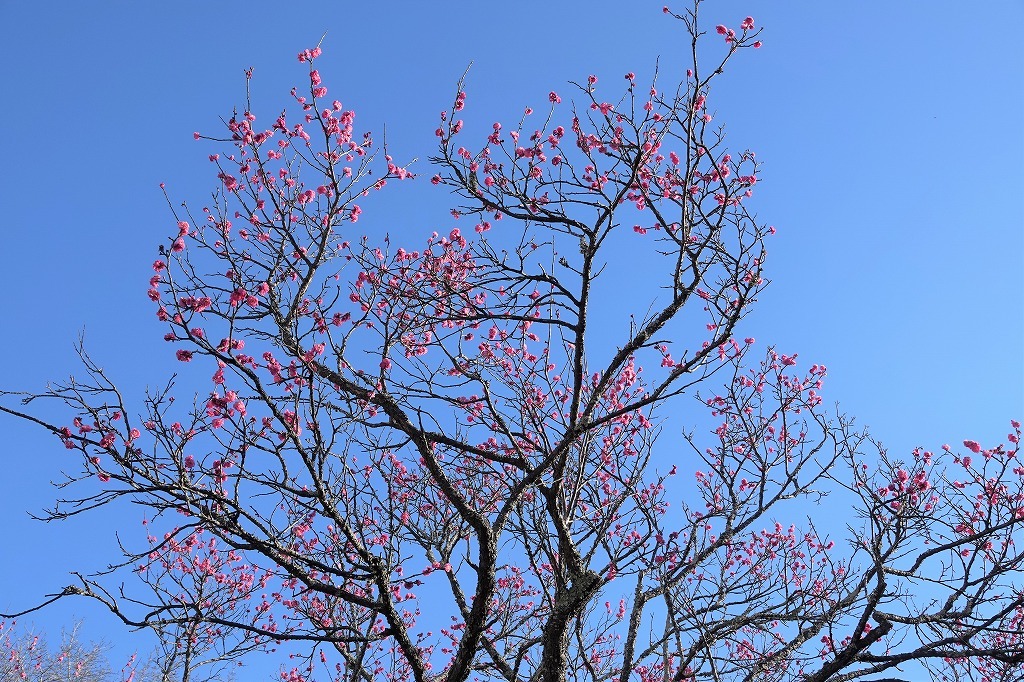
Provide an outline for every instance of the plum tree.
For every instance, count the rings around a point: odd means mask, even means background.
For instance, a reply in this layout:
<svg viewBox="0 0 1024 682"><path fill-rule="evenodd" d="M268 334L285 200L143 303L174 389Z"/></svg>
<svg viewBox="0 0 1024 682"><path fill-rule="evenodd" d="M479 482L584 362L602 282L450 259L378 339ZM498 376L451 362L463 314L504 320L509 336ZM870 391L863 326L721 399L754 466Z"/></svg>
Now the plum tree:
<svg viewBox="0 0 1024 682"><path fill-rule="evenodd" d="M155 629L177 657L184 681L199 666L286 644L302 659L282 679L426 680L877 680L911 663L927 666L935 675L1024 680L1022 556L1016 546L1024 520L1024 467L1016 456L1021 425L1014 421L1006 445L913 450L904 460L890 456L820 396L826 368L768 348L755 357L756 340L740 335L741 322L765 287L766 240L775 232L747 210L761 169L752 151L729 151L709 98L730 59L762 45L753 18L702 32L696 0L685 12L665 11L687 31L692 61L669 88L626 74L624 88L608 88L593 74L573 85L572 99L551 91L546 113L530 110L473 143L461 119L469 101L462 82L439 124L430 182L453 196L452 229L398 247L389 235L357 233L363 202L416 174L356 129L354 114L329 96L318 66L320 47L299 53L309 84L266 126L248 104L228 119L225 139L196 133L197 139L226 149L211 155L219 186L202 211L171 206L177 226L154 263L149 295L190 378L200 365L211 383L190 407L175 401L175 381L133 406L83 348L84 376L14 399L57 399L71 411L65 423L50 422L9 403L1 411L45 427L81 458L80 496L58 501L53 519L128 500L148 510L149 541L123 558L124 584L83 574L60 595L97 599L129 625ZM846 530L818 528L806 514L825 494L851 510ZM664 426L688 413L684 441L665 445ZM682 409L695 396L702 413Z"/></svg>

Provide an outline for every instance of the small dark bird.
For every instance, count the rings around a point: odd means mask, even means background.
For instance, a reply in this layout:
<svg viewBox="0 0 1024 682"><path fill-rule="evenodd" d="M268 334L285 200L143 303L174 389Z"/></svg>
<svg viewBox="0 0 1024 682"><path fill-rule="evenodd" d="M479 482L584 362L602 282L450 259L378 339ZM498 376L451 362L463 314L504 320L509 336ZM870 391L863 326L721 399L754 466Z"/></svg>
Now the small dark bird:
<svg viewBox="0 0 1024 682"><path fill-rule="evenodd" d="M158 246L159 255L163 256L166 255L165 246L162 244Z"/></svg>

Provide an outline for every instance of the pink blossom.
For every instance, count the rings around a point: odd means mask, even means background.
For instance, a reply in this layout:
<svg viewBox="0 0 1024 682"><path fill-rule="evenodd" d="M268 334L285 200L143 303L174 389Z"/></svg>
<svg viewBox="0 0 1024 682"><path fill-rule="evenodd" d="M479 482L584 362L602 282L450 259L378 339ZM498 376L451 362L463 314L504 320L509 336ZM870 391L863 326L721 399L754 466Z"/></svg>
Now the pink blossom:
<svg viewBox="0 0 1024 682"><path fill-rule="evenodd" d="M982 449L979 443L975 441L971 440L964 440L963 442L964 446L970 450L975 453L979 453ZM964 459L969 459L968 457Z"/></svg>
<svg viewBox="0 0 1024 682"><path fill-rule="evenodd" d="M750 30L754 28L754 19L748 15L741 23L740 27L744 30Z"/></svg>
<svg viewBox="0 0 1024 682"><path fill-rule="evenodd" d="M716 28L717 33L721 35L725 35L729 32L728 31L727 27L723 25L717 25Z"/></svg>
<svg viewBox="0 0 1024 682"><path fill-rule="evenodd" d="M238 182L236 178L230 175L223 173L218 174L218 178L221 179L225 186L229 191L233 191L238 189Z"/></svg>
<svg viewBox="0 0 1024 682"><path fill-rule="evenodd" d="M184 362L191 362L194 352L182 349L176 352L176 356L179 361Z"/></svg>

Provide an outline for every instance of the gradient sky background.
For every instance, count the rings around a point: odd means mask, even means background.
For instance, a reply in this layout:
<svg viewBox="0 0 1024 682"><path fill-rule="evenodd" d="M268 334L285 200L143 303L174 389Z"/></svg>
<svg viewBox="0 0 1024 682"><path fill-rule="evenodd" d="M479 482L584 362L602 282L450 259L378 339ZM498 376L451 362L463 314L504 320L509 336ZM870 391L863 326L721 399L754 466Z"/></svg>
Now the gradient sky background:
<svg viewBox="0 0 1024 682"><path fill-rule="evenodd" d="M192 141L193 130L219 134L219 118L244 105L244 68L254 66L255 113L275 116L307 75L294 56L327 32L318 66L333 94L356 111L358 129L383 130L396 160L419 158L417 186L365 202L360 232L386 231L419 245L432 230L450 230L446 198L427 183L438 112L450 106L457 80L471 60L466 121L482 130L495 120L513 121L527 104L544 110L547 92L594 73L615 93L625 72L634 70L642 83L660 54L664 85L679 71L685 42L680 25L662 16L662 1L411 2L231 3L186 1L0 2L4 167L0 189L4 241L0 251L0 356L5 360L0 389L29 390L77 371L72 343L83 328L93 357L136 395L178 369L145 293L156 248L175 228L157 184L165 181L173 199L201 206L216 184L206 143ZM839 401L896 454L971 438L990 446L1004 440L1010 418L1024 417L1024 209L1024 50L1016 37L1024 20L1022 0L869 2L708 0L704 25L737 24L748 13L765 29L763 49L739 55L711 98L734 149L752 148L766 166L753 203L760 217L780 230L769 246L769 288L745 329L763 341L829 367L825 398ZM52 502L65 451L55 439L12 419L2 420L0 610L18 610L71 582L68 571L98 569L117 557L115 529L130 541L142 541L142 510L122 507L47 526L27 518ZM80 600L62 603L31 618L54 635L76 616L86 619L88 634L115 642L114 664L148 646L128 637L109 615Z"/></svg>

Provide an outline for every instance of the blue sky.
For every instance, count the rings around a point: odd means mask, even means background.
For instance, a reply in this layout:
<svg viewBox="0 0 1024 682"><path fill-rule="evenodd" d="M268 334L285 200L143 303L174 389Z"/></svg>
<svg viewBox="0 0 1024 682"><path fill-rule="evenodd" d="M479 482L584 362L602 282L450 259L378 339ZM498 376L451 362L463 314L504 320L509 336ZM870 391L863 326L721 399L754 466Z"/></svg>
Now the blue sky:
<svg viewBox="0 0 1024 682"><path fill-rule="evenodd" d="M72 343L82 329L95 359L136 395L177 369L145 291L156 248L175 227L158 185L165 181L173 200L201 205L215 184L204 143L192 141L192 131L218 132L219 118L244 105L244 68L252 66L256 113L275 116L305 75L294 54L325 37L319 70L364 130L385 131L396 160L418 158L419 185L387 201L367 202L360 226L419 244L434 229L450 229L444 193L430 190L427 180L438 112L450 105L457 80L471 61L466 118L471 127L516 118L526 104L542 108L548 91L595 73L613 88L628 70L645 79L659 54L664 79L679 71L684 43L679 25L662 17L660 1L360 2L315 4L174 2L32 3L0 0L0 23L8 29L0 49L0 84L4 93L3 247L0 251L0 357L7 359L0 389L33 389L76 370ZM766 165L754 205L760 218L779 227L768 256L771 285L745 328L760 340L830 368L825 398L838 401L895 454L970 438L994 445L1005 438L1009 419L1024 416L1024 203L1024 48L1012 37L1024 19L1021 0L995 0L966 7L960 1L846 3L709 0L704 8L708 27L752 16L765 28L763 48L735 60L712 99L734 149L752 148ZM47 526L27 518L53 501L65 450L43 433L5 419L0 503L7 526L0 570L0 610L15 609L70 582L68 570L101 568L117 555L114 531L141 541L140 510L122 508ZM108 616L79 601L39 614L34 620L53 631L77 614L125 653L137 648Z"/></svg>

